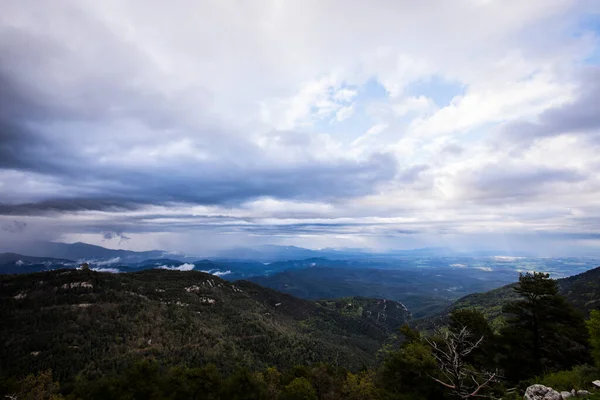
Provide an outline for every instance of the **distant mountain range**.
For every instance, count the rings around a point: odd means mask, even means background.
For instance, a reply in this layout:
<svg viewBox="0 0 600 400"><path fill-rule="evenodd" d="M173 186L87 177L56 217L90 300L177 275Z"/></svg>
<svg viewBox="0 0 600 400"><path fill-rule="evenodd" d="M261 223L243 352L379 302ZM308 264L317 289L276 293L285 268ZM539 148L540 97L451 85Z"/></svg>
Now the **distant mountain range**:
<svg viewBox="0 0 600 400"><path fill-rule="evenodd" d="M100 246L79 242L70 244L58 242L38 242L12 249L6 249L14 253L25 254L29 256L44 257L72 260L77 262L86 261L107 262L127 264L138 263L151 259L160 259L164 258L187 262L205 258L222 261L245 261L268 262L299 260L314 258L325 258L338 260L399 258L464 256L485 257L504 254L496 251L458 252L448 248L437 247L403 250L394 250L382 252L374 252L366 249L344 248L339 249L327 248L316 250L294 246L262 245L251 247L239 247L218 251L212 254L198 255L190 255L162 250L136 251L117 249L110 249ZM529 256L521 253L512 254L508 256Z"/></svg>
<svg viewBox="0 0 600 400"><path fill-rule="evenodd" d="M45 270L49 270L61 268L75 268L78 264L72 260L47 257L41 257L29 256L13 253L2 253L0 256L0 274L37 272Z"/></svg>
<svg viewBox="0 0 600 400"><path fill-rule="evenodd" d="M377 252L366 249L344 248L340 249L326 248L318 250L314 250L293 246L262 245L250 248L248 247L241 247L224 250L217 253L215 257L226 259L237 259L265 261L274 261L297 260L311 258L326 258L339 260L356 259L398 258L411 257L443 257L458 256L487 257L504 254L502 251L482 250L470 252L460 252L449 248L441 247L432 247L403 250L392 250ZM516 253L512 252L509 256L516 257L527 257L532 255L521 252Z"/></svg>
<svg viewBox="0 0 600 400"><path fill-rule="evenodd" d="M263 245L251 248L245 247L240 247L219 251L215 256L225 260L229 259L242 260L252 260L268 262L288 260L295 260L321 257L330 258L347 258L364 257L366 253L361 251L347 251L330 249L314 250L293 246Z"/></svg>
<svg viewBox="0 0 600 400"><path fill-rule="evenodd" d="M70 244L57 242L38 242L24 248L18 249L18 253L23 253L31 256L46 257L79 261L104 261L115 260L115 262L130 263L140 262L147 259L160 258L169 257L171 253L159 250L155 250L139 252L127 250L120 250L110 249L95 245L78 242Z"/></svg>
<svg viewBox="0 0 600 400"><path fill-rule="evenodd" d="M187 271L194 270L209 273L231 281L245 279L307 299L320 299L353 296L378 297L401 301L409 306L417 318L434 315L462 296L472 293L490 290L517 280L519 272L535 270L549 272L555 277L563 277L583 272L600 264L600 260L585 258L532 258L494 253L479 252L476 256L469 256L444 248L430 248L379 253L372 253L359 249L332 249L312 250L299 247L267 245L253 248L238 248L225 251L210 259L157 250L139 252L127 250L116 250L83 243L45 243L37 244L26 253L0 253L0 274L19 274L77 267L85 260L94 271L118 273L157 269Z"/></svg>
<svg viewBox="0 0 600 400"><path fill-rule="evenodd" d="M109 258L105 260L101 259L79 258L79 260L47 257L36 257L13 253L0 253L0 274L16 274L37 272L68 268L78 268L82 262L88 263L90 269L100 272L110 272L114 273L138 271L152 269L177 270L182 271L196 270L227 278L228 280L242 279L254 276L275 274L287 270L309 268L317 266L333 266L340 267L349 265L362 266L364 264L352 264L348 261L340 260L331 260L320 258L313 258L305 260L295 260L266 263L255 261L227 260L200 260L186 261L170 258L164 258L144 259L138 262L140 256L125 258L130 262L125 262L119 257Z"/></svg>

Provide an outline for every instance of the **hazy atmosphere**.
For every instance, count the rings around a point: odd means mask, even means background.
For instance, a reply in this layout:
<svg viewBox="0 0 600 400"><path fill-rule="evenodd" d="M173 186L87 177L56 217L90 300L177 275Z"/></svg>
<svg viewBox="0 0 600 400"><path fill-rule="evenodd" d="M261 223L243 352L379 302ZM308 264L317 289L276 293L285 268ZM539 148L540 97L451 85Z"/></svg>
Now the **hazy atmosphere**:
<svg viewBox="0 0 600 400"><path fill-rule="evenodd" d="M315 248L334 247L370 248L376 250L441 246L459 249L496 249L506 254L527 249L540 255L593 254L600 245L600 1L538 0L382 1L372 8L372 2L322 1L48 1L0 1L0 246L2 251L33 240L82 241L111 248L173 250L200 254L224 247L271 243Z"/></svg>

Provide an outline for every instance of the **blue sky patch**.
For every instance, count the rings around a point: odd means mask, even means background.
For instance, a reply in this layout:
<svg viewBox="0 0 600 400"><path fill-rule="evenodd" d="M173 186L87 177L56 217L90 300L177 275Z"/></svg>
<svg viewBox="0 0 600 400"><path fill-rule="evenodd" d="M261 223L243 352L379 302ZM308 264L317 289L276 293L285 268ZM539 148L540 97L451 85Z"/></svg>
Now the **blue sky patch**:
<svg viewBox="0 0 600 400"><path fill-rule="evenodd" d="M463 94L465 90L465 85L457 82L452 82L438 76L435 76L429 79L417 81L409 85L406 89L406 94L413 96L424 96L430 98L441 108L447 106L455 96Z"/></svg>

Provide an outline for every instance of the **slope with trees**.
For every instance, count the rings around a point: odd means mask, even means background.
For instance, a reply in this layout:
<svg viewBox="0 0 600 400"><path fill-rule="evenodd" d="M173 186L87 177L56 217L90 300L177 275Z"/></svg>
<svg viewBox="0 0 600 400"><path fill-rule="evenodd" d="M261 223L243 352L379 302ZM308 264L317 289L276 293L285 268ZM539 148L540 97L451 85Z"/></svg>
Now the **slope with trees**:
<svg viewBox="0 0 600 400"><path fill-rule="evenodd" d="M196 364L213 363L223 370L230 370L239 365L251 368L276 367L289 367L299 363L328 362L357 369L364 365L373 365L377 351L392 329L405 322L411 314L395 302L389 302L391 314L383 313L379 319L360 313L350 314L339 309L300 299L244 281L231 283L205 273L156 270L127 274L111 274L77 270L59 270L40 273L0 277L0 350L0 367L15 374L52 368L56 377L63 379L79 374L94 376L122 368L147 357L157 358L168 364L191 363ZM357 306L367 307L373 300L357 299Z"/></svg>
<svg viewBox="0 0 600 400"><path fill-rule="evenodd" d="M527 386L538 382L560 390L592 390L590 382L600 376L600 312L593 310L587 322L558 291L558 283L542 273L523 274L512 288L514 299L502 307L507 320L502 328L495 331L481 312L473 309L451 310L446 327L426 333L402 324L392 344L379 348L391 325L380 324L371 313L385 310L382 302L369 299L344 299L312 303L246 282L230 284L205 274L158 271L112 276L86 271L60 272L30 275L28 279L13 277L1 280L2 312L10 324L1 330L4 340L0 394L19 399L195 399L426 400L430 399L519 398ZM29 364L22 368L19 349L31 350L27 345L45 343L58 333L63 344L74 345L73 339L92 341L92 347L80 342L72 350L49 343L50 360L41 353L27 353ZM374 356L377 349L378 361L361 364L352 356ZM114 310L106 319L101 306ZM211 336L210 329L216 329L217 336ZM64 369L71 362L73 371ZM242 344L248 338L252 346Z"/></svg>
<svg viewBox="0 0 600 400"><path fill-rule="evenodd" d="M450 312L461 309L476 309L485 315L495 331L505 325L505 317L503 313L503 305L516 300L520 297L514 290L517 284L513 283L491 291L471 294L461 298L441 312L433 316L423 318L416 324L422 329L433 329L437 326L447 325ZM566 278L556 279L558 294L564 296L567 302L575 307L577 311L586 317L592 310L600 308L600 266L583 273Z"/></svg>

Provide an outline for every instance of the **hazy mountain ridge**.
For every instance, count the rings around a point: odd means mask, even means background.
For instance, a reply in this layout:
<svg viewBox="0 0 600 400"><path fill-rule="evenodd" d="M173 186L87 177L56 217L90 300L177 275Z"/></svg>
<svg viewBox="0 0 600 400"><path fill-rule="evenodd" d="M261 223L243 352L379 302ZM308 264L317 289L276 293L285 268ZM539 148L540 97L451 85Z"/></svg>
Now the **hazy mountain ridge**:
<svg viewBox="0 0 600 400"><path fill-rule="evenodd" d="M73 260L53 258L51 257L44 257L28 256L20 254L14 253L0 253L0 263L31 264L41 264L50 262L59 264L60 263L74 263Z"/></svg>
<svg viewBox="0 0 600 400"><path fill-rule="evenodd" d="M195 264L194 269L206 271L213 270L222 273L228 272L228 278L234 280L263 275L274 275L287 270L321 267L364 269L386 269L395 270L409 268L469 268L496 273L511 269L517 272L528 270L542 270L551 272L554 277L561 277L584 271L597 265L593 259L578 257L556 258L545 258L525 257L521 255L491 255L502 253L483 251L471 253L458 252L445 248L427 248L374 253L363 249L330 249L313 250L292 246L263 245L250 249L241 248L224 251L218 256L194 256L157 250L139 252L127 250L116 250L83 243L72 243L38 242L21 251L12 251L12 261L7 263L0 261L0 273L26 273L64 267L72 267L82 262L87 262L94 268L117 272L126 272L157 267L178 268L185 264ZM27 262L26 257L45 257L44 263ZM14 254L23 254L19 259L24 262L17 265ZM27 268L20 269L18 265L29 264ZM245 259L251 256L255 259ZM183 268L191 269L189 265ZM480 290L491 289L487 287Z"/></svg>
<svg viewBox="0 0 600 400"><path fill-rule="evenodd" d="M228 275L228 279L232 280L241 279L253 276L274 274L290 269L308 268L317 265L345 265L343 261L319 259L280 261L271 263L263 263L255 261L225 261L204 259L197 261L185 261L169 258L146 259L138 262L123 262L117 257L105 261L90 259L71 260L46 257L36 257L13 253L0 253L0 274L14 274L38 272L66 268L78 268L81 262L86 261L93 270L108 272L133 272L150 269L172 269L195 270L213 273L219 275Z"/></svg>
<svg viewBox="0 0 600 400"><path fill-rule="evenodd" d="M74 243L48 242L37 242L26 247L18 248L16 252L33 256L37 256L73 260L78 261L104 261L115 260L115 262L133 263L143 261L149 259L154 259L168 257L174 257L173 253L161 250L137 251L117 249L111 249L100 246L79 242ZM179 254L176 259L184 259L187 257Z"/></svg>
<svg viewBox="0 0 600 400"><path fill-rule="evenodd" d="M69 254L80 255L91 249L90 256L103 255L110 258L56 259L48 257L39 258L11 253L0 257L0 273L26 273L64 268L76 268L80 261L86 260L93 270L109 272L134 272L149 269L197 270L207 272L231 280L248 279L268 287L312 300L355 296L384 298L401 301L409 307L416 318L434 316L460 298L471 293L484 292L516 281L520 272L533 270L550 272L553 277L561 277L584 271L597 265L597 260L582 258L533 258L510 256L469 257L464 255L434 256L426 254L442 254L449 249L420 249L399 252L402 256L380 255L371 258L366 252L361 258L330 259L323 257L313 257L299 260L291 259L267 262L257 260L192 258L185 256L157 251L147 252L130 252L77 243L72 245L60 244L60 249L71 249ZM279 250L283 256L289 251L297 255L304 254L304 249L292 246L260 246L256 249ZM344 250L323 249L330 252L339 252ZM348 249L357 254L362 250ZM155 257L141 259L146 256Z"/></svg>
<svg viewBox="0 0 600 400"><path fill-rule="evenodd" d="M47 257L28 256L15 253L0 253L0 274L8 274L29 273L62 268L75 268L79 264L72 260Z"/></svg>
<svg viewBox="0 0 600 400"><path fill-rule="evenodd" d="M506 253L498 250L461 251L440 247L431 247L401 250L374 251L369 249L339 248L308 249L296 246L266 245L260 245L252 247L237 247L201 254L186 254L161 250L138 251L119 249L112 249L81 242L72 243L52 242L36 242L28 245L2 250L33 256L68 259L78 261L89 260L106 261L118 258L123 263L134 263L152 259L168 258L183 261L192 261L207 258L217 261L242 261L265 262L271 263L281 261L303 260L313 258L324 258L340 260L380 259L391 258L400 259L406 257L488 257ZM510 257L534 257L528 254L511 252Z"/></svg>

